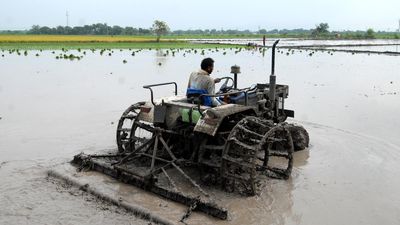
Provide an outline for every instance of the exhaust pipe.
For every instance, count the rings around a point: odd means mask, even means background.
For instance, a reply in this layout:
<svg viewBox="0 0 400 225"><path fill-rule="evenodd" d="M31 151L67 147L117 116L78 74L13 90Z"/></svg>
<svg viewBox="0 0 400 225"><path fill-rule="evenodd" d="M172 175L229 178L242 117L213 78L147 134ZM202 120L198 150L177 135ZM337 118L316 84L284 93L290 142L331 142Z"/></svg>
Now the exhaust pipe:
<svg viewBox="0 0 400 225"><path fill-rule="evenodd" d="M271 73L269 83L269 99L271 104L270 105L271 109L273 109L275 105L274 102L275 102L276 86L275 66L275 52L276 46L280 40L278 40L274 42L272 49L272 58Z"/></svg>

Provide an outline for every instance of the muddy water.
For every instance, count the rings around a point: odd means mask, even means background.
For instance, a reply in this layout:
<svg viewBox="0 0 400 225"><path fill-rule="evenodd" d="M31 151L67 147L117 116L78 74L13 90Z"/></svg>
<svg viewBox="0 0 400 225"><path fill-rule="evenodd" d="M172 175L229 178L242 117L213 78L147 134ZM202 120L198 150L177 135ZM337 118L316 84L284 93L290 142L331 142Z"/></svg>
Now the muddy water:
<svg viewBox="0 0 400 225"><path fill-rule="evenodd" d="M400 52L400 44L398 45L394 45L376 46L342 46L328 47L326 48L337 50L343 50L367 51L386 52Z"/></svg>
<svg viewBox="0 0 400 225"><path fill-rule="evenodd" d="M0 216L3 223L19 224L20 217L12 214L26 204L34 210L24 212L23 217L36 219L33 224L57 223L57 217L43 215L42 210L51 209L53 204L38 204L42 201L81 206L58 192L52 185L46 185L44 169L81 151L91 152L100 149L115 147L115 129L117 120L124 109L134 102L149 98L149 93L140 87L147 84L177 80L180 94L184 93L189 72L198 68L200 60L206 56L212 57L216 60L214 76L228 76L232 64L240 65L242 72L239 76L239 87L248 86L256 82L265 82L270 72L270 52L249 51L221 50L217 52L206 50L204 55L181 51L173 55L146 49L131 56L131 51L113 50L112 56L88 51L82 59L72 61L54 59L60 52L45 51L41 52L29 51L28 56L4 53L0 60L0 172L2 182L0 186L0 201L8 203L0 205ZM297 165L290 183L272 181L271 191L261 198L267 203L247 202L249 208L258 214L271 214L270 222L277 224L377 224L399 224L399 203L396 197L400 186L393 178L398 176L399 167L395 162L400 159L399 150L400 121L396 115L400 110L400 69L399 58L394 56L336 53L317 52L310 57L309 52L296 50L293 55L285 50L277 56L276 72L278 82L290 85L290 94L286 107L296 110L296 120L313 130L311 140L312 150L297 154ZM257 224L262 217L255 217L236 202L230 206L235 211L232 222ZM64 214L68 218L88 224L86 216L97 212L88 210L87 214ZM155 93L159 96L172 94L172 88L163 88ZM56 197L44 199L45 193L53 193ZM84 55L75 50L67 54ZM119 219L120 215L111 213L111 217ZM35 191L37 186L41 186L41 191ZM313 129L314 125L324 129ZM20 198L22 192L27 198ZM241 215L241 210L249 213Z"/></svg>

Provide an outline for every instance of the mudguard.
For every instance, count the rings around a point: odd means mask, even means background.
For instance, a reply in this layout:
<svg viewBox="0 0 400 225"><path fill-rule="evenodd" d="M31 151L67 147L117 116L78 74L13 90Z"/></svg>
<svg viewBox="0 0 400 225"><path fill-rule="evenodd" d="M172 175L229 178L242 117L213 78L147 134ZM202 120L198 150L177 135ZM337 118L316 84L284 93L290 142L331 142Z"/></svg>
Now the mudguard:
<svg viewBox="0 0 400 225"><path fill-rule="evenodd" d="M256 113L253 107L234 104L228 104L209 109L204 112L203 111L204 117L199 120L196 124L194 131L207 134L213 136L215 136L216 133L223 121L227 116L233 115L238 113L242 113L246 115L251 115Z"/></svg>

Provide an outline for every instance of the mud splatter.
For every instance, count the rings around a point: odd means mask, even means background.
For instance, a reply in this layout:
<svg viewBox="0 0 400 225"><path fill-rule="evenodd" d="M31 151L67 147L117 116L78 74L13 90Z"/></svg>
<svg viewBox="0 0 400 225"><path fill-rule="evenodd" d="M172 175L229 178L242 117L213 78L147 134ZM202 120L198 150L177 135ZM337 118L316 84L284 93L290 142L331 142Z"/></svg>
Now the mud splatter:
<svg viewBox="0 0 400 225"><path fill-rule="evenodd" d="M4 162L0 162L0 169L9 162L7 161L2 161ZM1 118L0 117L0 119L1 119Z"/></svg>

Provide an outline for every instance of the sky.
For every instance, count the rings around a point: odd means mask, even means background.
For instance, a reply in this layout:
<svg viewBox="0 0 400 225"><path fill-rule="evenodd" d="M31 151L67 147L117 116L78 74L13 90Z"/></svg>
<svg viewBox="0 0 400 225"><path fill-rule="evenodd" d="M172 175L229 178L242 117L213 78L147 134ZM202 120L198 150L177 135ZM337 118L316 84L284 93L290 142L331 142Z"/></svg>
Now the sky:
<svg viewBox="0 0 400 225"><path fill-rule="evenodd" d="M386 31L394 31L399 28L400 12L400 0L273 0L249 0L243 1L231 0L104 0L0 0L0 30L12 30L29 29L33 25L55 27L60 25L67 26L66 11L69 13L69 26L79 26L97 23L105 23L113 25L149 28L156 19L165 21L172 30L187 29L236 29L243 30L247 29L255 31L259 29L293 29L298 28L311 29L321 22L329 23L330 30L340 31L345 30L365 30L370 29Z"/></svg>

